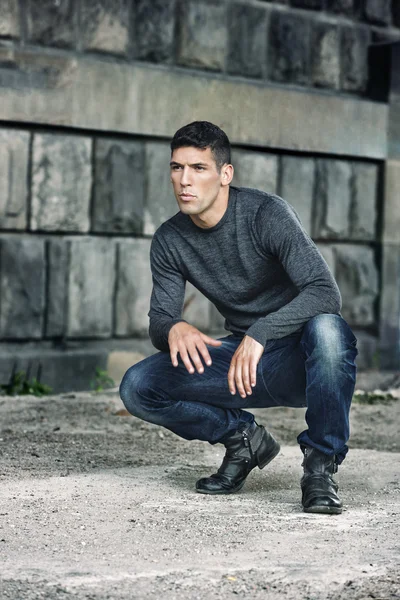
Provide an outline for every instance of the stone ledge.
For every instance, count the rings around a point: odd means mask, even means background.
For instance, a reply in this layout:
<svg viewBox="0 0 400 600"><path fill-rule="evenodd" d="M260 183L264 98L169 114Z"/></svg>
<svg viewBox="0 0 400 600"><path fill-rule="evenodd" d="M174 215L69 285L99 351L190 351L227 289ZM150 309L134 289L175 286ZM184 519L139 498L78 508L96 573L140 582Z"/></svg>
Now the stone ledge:
<svg viewBox="0 0 400 600"><path fill-rule="evenodd" d="M384 104L343 96L246 81L242 79L212 74L183 72L180 68L118 64L91 57L71 58L21 50L16 50L11 53L15 69L2 69L3 86L0 90L0 120L65 126L102 131L109 131L170 138L181 125L197 119L205 119L221 125L226 131L232 143L245 145L383 159L386 155L388 107ZM0 61L9 50L0 47ZM104 98L101 104L95 102L98 97Z"/></svg>

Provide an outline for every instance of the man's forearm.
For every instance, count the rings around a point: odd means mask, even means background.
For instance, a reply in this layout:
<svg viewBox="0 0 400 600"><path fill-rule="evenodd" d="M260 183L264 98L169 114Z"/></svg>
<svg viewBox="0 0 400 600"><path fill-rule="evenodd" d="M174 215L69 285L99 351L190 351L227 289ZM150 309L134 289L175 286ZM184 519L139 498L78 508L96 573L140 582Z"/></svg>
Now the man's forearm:
<svg viewBox="0 0 400 600"><path fill-rule="evenodd" d="M265 346L268 339L278 339L295 332L301 329L310 319L319 314L325 313L334 314L339 314L341 309L341 297L338 287L332 286L327 287L310 285L301 292L290 302L278 310L264 317L259 318L256 322L251 325L246 334Z"/></svg>

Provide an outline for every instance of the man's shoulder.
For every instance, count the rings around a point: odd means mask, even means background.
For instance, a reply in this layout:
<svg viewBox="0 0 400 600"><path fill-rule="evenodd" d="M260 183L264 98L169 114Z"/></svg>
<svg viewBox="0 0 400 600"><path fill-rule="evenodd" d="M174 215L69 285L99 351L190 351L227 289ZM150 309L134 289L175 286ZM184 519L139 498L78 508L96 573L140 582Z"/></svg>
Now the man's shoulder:
<svg viewBox="0 0 400 600"><path fill-rule="evenodd" d="M158 226L153 235L153 238L161 239L172 234L174 230L182 230L182 225L186 222L185 215L179 211L178 212Z"/></svg>
<svg viewBox="0 0 400 600"><path fill-rule="evenodd" d="M274 193L261 190L256 188L244 187L235 187L238 193L238 198L241 205L245 208L256 210L258 212L259 210L268 212L271 217L274 214L282 214L282 212L293 211L296 215L296 212L291 204L281 197Z"/></svg>

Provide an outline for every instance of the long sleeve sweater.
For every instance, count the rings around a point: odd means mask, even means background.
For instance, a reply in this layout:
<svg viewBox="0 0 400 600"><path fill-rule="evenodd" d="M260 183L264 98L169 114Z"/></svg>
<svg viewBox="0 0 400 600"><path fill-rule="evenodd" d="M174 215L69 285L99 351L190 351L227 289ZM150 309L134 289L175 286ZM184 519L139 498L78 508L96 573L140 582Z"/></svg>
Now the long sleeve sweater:
<svg viewBox="0 0 400 600"><path fill-rule="evenodd" d="M264 346L268 340L280 338L300 330L309 319L321 313L340 314L341 300L339 289L327 264L316 246L303 227L295 209L281 197L254 189L230 185L227 209L218 223L210 228L201 228L194 223L189 215L179 212L158 227L152 239L150 257L153 284L149 313L149 334L154 347L162 351L169 351L168 332L175 323L185 321L182 317L186 281L190 282L212 302L225 319L224 328L229 332L241 336L248 335Z"/></svg>

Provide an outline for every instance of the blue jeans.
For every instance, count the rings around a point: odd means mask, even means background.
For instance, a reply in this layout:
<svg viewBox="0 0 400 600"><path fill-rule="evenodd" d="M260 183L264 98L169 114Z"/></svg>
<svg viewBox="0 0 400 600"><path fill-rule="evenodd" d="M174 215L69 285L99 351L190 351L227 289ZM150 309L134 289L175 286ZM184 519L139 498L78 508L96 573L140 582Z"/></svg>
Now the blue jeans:
<svg viewBox="0 0 400 600"><path fill-rule="evenodd" d="M263 354L258 364L256 384L250 395L243 399L236 389L235 396L230 393L227 377L232 357L243 337L232 334L221 338L222 345L218 347L207 346L213 364L208 367L199 352L205 372L189 374L178 353L178 367L173 367L169 352L159 352L144 359L128 369L120 385L120 396L127 410L140 419L163 426L186 440L197 439L207 441L212 444L223 442L225 438L254 420L254 414L243 409L280 406L297 407L307 407L305 418L308 427L297 437L298 444L311 446L329 455L335 455L339 465L348 451L347 443L349 435L349 413L356 377L357 340L348 324L341 316L333 314L320 314L307 322L301 330L277 340L267 341Z"/></svg>

